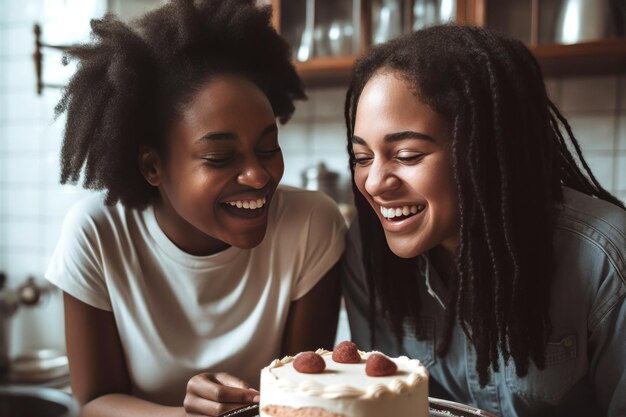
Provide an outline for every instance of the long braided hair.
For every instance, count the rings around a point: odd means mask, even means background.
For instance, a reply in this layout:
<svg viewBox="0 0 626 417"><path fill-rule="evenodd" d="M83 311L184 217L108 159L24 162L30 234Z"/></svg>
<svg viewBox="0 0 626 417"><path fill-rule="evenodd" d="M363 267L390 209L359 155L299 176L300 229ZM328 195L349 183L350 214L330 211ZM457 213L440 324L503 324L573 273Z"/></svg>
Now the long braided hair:
<svg viewBox="0 0 626 417"><path fill-rule="evenodd" d="M540 67L528 49L519 41L478 27L450 25L439 25L411 33L374 48L357 62L353 70L345 104L345 115L352 175L354 179L354 155L351 145L358 99L369 78L383 72L398 74L411 84L418 97L448 121L453 136L452 161L457 185L460 219L460 243L455 255L455 276L451 283L442 340L437 353L443 357L449 349L453 327L457 322L471 341L477 353L476 367L481 385L488 383L489 369L498 370L499 354L507 361L512 358L519 376L526 376L531 359L539 368L545 367L545 350L551 330L549 314L549 291L553 260L552 238L555 221L555 205L563 199L562 189L564 185L623 207L622 203L600 186L591 172L568 123L547 96ZM417 259L401 259L391 252L376 214L352 181L362 239L363 256L370 296L370 329L375 344L374 322L377 301L400 342L404 332L403 324L408 318L414 323L416 338L424 338L420 325L420 303L416 278Z"/></svg>
<svg viewBox="0 0 626 417"><path fill-rule="evenodd" d="M139 148L145 145L163 152L166 132L202 85L218 73L236 73L250 79L265 93L279 121L286 122L294 111L293 100L306 98L301 81L290 60L289 46L275 31L270 22L271 6L257 7L254 0L173 0L128 25L112 15L91 22L93 42L69 49L68 57L79 61L78 70L71 79L56 109L57 116L68 113L61 154L61 183L82 181L86 189L106 190L106 202L111 205L119 200L126 206L140 208L152 203L158 198L158 190L147 183L140 171L138 162Z"/></svg>

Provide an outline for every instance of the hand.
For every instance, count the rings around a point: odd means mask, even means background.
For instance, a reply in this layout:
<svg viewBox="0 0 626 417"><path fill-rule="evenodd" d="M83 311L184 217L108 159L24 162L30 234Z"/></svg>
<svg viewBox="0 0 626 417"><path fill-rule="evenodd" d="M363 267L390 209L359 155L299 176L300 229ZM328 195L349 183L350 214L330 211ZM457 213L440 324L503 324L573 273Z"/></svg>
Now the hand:
<svg viewBox="0 0 626 417"><path fill-rule="evenodd" d="M226 373L204 373L194 376L189 380L183 406L188 417L205 416L217 416L228 411L241 407L247 404L259 401L259 392L249 387L247 383L238 378Z"/></svg>

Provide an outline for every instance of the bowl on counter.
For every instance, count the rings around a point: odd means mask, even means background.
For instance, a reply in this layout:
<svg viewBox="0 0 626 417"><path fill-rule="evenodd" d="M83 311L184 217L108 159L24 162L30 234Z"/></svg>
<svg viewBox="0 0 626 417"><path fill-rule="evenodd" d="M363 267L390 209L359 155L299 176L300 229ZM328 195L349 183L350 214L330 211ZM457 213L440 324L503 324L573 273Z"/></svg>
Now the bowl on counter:
<svg viewBox="0 0 626 417"><path fill-rule="evenodd" d="M22 384L37 385L65 377L69 379L69 370L68 359L65 353L52 349L40 349L23 353L14 358L9 365L9 373L8 377L10 382L16 384Z"/></svg>
<svg viewBox="0 0 626 417"><path fill-rule="evenodd" d="M7 417L77 417L79 412L79 408L77 403L72 396L63 391L51 388L28 386L5 385L0 387L0 416Z"/></svg>

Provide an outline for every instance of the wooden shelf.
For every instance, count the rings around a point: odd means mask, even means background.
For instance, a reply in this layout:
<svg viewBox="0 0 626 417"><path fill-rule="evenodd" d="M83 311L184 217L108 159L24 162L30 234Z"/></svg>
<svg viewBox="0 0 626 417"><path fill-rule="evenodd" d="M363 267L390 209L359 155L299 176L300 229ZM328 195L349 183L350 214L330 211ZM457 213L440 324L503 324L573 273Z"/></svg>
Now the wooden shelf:
<svg viewBox="0 0 626 417"><path fill-rule="evenodd" d="M537 58L546 77L604 75L626 73L626 38L615 38L567 45L561 44L537 44L538 38L539 18L541 5L540 0L527 0L529 4L528 22L530 33L528 45L530 49ZM351 69L358 55L349 56L316 58L306 62L296 62L295 65L306 86L319 85L334 85L347 84ZM456 22L488 27L487 2L501 0L456 0L457 11ZM369 46L367 40L371 38L371 0L353 0L360 3L360 40L359 51L365 51ZM274 7L274 24L280 32L280 5L282 0L262 0L271 3Z"/></svg>
<svg viewBox="0 0 626 417"><path fill-rule="evenodd" d="M620 39L611 39L566 45L560 44L545 44L529 47L540 63L543 73L547 77L604 75L626 73L626 38ZM348 82L350 71L357 57L352 55L347 57L320 58L305 62L296 62L296 69L303 79L306 85L342 84Z"/></svg>
<svg viewBox="0 0 626 417"><path fill-rule="evenodd" d="M545 76L603 75L626 72L626 38L615 38L598 41L579 43L567 45L559 44L544 44L531 47L532 51L539 61Z"/></svg>
<svg viewBox="0 0 626 417"><path fill-rule="evenodd" d="M303 79L306 85L343 84L348 82L351 69L356 59L356 55L347 56L324 58L316 58L306 62L296 62L295 65L298 72Z"/></svg>

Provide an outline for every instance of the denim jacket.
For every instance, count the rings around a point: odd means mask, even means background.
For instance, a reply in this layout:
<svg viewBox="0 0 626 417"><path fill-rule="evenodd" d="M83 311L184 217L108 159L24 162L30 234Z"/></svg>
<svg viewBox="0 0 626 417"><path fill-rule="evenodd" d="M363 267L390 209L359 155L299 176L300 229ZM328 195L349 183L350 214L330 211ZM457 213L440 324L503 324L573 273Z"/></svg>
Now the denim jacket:
<svg viewBox="0 0 626 417"><path fill-rule="evenodd" d="M518 378L512 359L506 366L502 360L499 372L493 372L487 385L482 389L478 380L475 351L458 325L453 330L452 346L444 358L436 356L436 346L443 326L445 287L425 255L421 256L419 276L420 296L422 301L421 320L427 336L423 341L416 340L408 324L402 346L398 346L390 329L381 314L377 314L375 346L371 344L368 320L369 300L364 270L360 260L360 240L358 227L352 226L343 263L343 289L353 341L362 349L375 349L393 356L404 355L419 359L428 367L431 379L430 396L446 398L483 409L505 417L549 416L586 417L607 416L611 417L626 416L626 212L611 204L564 187L565 201L559 211L554 238L556 269L553 281L550 312L552 332L546 352L546 368L540 371L532 363L527 376Z"/></svg>

